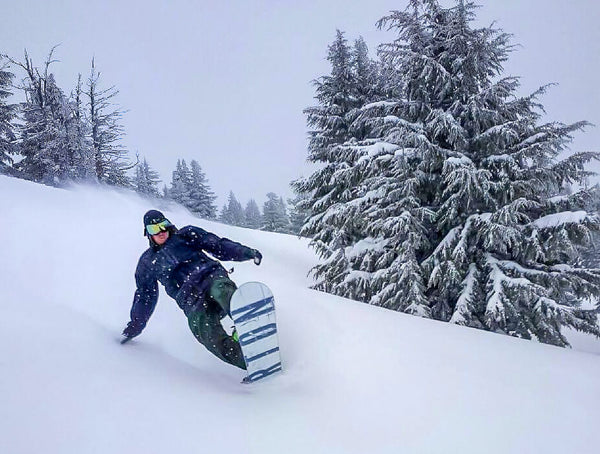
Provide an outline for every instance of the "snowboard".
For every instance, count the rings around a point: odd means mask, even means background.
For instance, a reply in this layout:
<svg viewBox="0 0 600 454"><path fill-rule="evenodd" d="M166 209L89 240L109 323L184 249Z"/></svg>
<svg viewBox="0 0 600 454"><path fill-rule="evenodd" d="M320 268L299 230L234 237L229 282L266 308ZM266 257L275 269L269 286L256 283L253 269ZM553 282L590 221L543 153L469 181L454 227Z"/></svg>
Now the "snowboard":
<svg viewBox="0 0 600 454"><path fill-rule="evenodd" d="M247 368L247 374L242 383L251 383L262 379L282 370L277 331L274 300L272 292L265 284L258 282L249 282L241 285L232 296L230 304L230 313L238 334L240 344Z"/></svg>

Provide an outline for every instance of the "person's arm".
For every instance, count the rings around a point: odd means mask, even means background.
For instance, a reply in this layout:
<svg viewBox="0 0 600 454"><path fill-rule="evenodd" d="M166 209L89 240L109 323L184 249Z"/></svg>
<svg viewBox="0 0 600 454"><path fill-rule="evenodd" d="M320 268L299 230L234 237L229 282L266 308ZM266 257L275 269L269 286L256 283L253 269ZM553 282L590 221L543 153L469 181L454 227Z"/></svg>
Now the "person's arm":
<svg viewBox="0 0 600 454"><path fill-rule="evenodd" d="M228 261L242 261L254 259L256 264L260 264L262 256L258 250L250 248L227 238L221 238L214 234L197 227L190 226L187 234L190 239L191 245L199 250L206 251L218 259Z"/></svg>
<svg viewBox="0 0 600 454"><path fill-rule="evenodd" d="M130 321L123 332L123 334L128 340L141 334L154 310L158 300L158 283L155 277L151 273L142 256L137 266L135 276L137 289L136 289L130 314Z"/></svg>

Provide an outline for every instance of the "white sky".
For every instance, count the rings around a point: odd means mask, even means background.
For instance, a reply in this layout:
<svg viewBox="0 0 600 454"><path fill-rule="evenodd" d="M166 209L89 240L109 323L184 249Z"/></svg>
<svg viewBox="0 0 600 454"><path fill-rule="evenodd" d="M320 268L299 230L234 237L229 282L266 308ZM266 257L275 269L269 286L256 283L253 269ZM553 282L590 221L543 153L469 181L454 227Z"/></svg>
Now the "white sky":
<svg viewBox="0 0 600 454"><path fill-rule="evenodd" d="M93 55L105 86L114 85L121 91L117 102L128 111L123 121L127 134L125 143L133 154L137 151L160 173L164 182L169 183L177 158L196 159L204 169L221 207L231 189L243 205L253 196L261 206L269 190L290 197L289 182L310 170L305 164L307 128L302 110L313 103L314 91L310 81L329 72L326 47L334 40L336 28L346 32L350 42L362 34L374 56L377 44L391 39L390 35L375 28L375 22L392 9L405 9L406 0L303 0L172 1L106 0L100 2L21 0L1 9L0 50L20 60L25 47L39 67L53 44L61 44L55 55L61 62L53 65L59 84L67 92L74 86L79 71L86 77ZM600 4L595 0L480 0L479 23L484 26L496 19L498 26L515 35L514 42L522 45L506 64L506 74L522 76L523 95L548 82L559 82L543 100L549 119L566 122L585 119L600 126L598 77L600 46ZM600 150L600 129L596 127L576 136L573 151Z"/></svg>

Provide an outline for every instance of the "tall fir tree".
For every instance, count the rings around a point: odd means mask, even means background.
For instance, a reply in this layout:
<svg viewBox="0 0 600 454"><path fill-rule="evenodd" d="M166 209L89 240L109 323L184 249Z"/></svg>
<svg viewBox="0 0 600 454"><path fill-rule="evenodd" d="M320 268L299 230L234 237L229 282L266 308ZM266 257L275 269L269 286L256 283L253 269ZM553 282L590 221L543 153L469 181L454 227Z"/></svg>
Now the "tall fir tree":
<svg viewBox="0 0 600 454"><path fill-rule="evenodd" d="M244 210L245 226L252 229L259 229L263 226L262 215L259 208L257 203L254 199L250 199L247 204Z"/></svg>
<svg viewBox="0 0 600 454"><path fill-rule="evenodd" d="M70 100L71 112L74 121L72 126L69 130L69 141L74 151L73 162L74 169L72 171L75 180L91 182L97 182L95 170L94 154L90 134L90 126L86 118L85 111L83 84L81 74L79 74L77 83Z"/></svg>
<svg viewBox="0 0 600 454"><path fill-rule="evenodd" d="M13 160L11 156L17 153L16 144L16 126L14 122L17 116L17 105L10 104L6 101L12 96L12 91L11 87L14 76L8 69L7 64L4 63L2 55L0 55L0 173L10 173Z"/></svg>
<svg viewBox="0 0 600 454"><path fill-rule="evenodd" d="M325 262L317 270L320 288L384 307L561 346L569 345L561 330L566 326L600 336L593 301L600 297L600 270L582 265L593 234L600 226L598 217L586 211L579 193L556 198L570 183L583 181L589 174L583 166L598 153L576 153L562 160L558 157L571 143L573 133L588 125L585 121L567 125L558 122L540 123L542 107L539 101L547 86L526 97L517 96L518 78L500 76L512 47L507 34L493 27L473 28L475 4L459 0L454 7L444 8L435 0L411 0L407 11L396 11L380 20L379 26L397 32L396 41L380 46L380 56L388 78L387 99L362 106L349 129L364 132L365 139L348 141L332 150L348 164L333 175L330 185L348 196L343 204L327 206L323 213L311 218L308 230L332 232L326 237L316 235ZM352 220L335 224L335 230L322 225L330 220ZM358 225L363 233L353 238L347 231Z"/></svg>
<svg viewBox="0 0 600 454"><path fill-rule="evenodd" d="M329 259L327 263L318 265L313 271L318 281L316 288L365 301L371 296L365 293L365 287L351 292L335 290L336 278L341 268L347 268L349 259L345 256L344 249L363 239L365 228L360 217L344 215L343 209L355 196L357 180L353 170L360 156L351 150L341 147L346 143L364 140L368 131L365 126L357 126L357 116L362 114L361 108L365 103L381 99L383 90L379 65L368 58L368 49L363 39L356 40L354 50L349 47L343 33L338 30L336 40L328 48L328 59L331 65L331 74L315 81L317 106L310 107L305 110L310 136L308 161L318 164L319 168L311 176L296 181L292 184L294 191L302 197L296 209L305 213L306 221L301 231L302 235L312 238L312 244L320 255ZM335 263L335 268L328 264Z"/></svg>
<svg viewBox="0 0 600 454"><path fill-rule="evenodd" d="M122 142L124 131L121 121L124 112L118 109L114 103L114 98L120 93L114 86L104 89L100 89L100 73L96 70L94 58L92 60L90 73L87 83L85 94L88 99L88 109L91 132L91 139L94 157L96 177L99 182L119 186L129 186L130 182L127 176L127 171L134 167L137 163L130 165L126 157L127 151Z"/></svg>

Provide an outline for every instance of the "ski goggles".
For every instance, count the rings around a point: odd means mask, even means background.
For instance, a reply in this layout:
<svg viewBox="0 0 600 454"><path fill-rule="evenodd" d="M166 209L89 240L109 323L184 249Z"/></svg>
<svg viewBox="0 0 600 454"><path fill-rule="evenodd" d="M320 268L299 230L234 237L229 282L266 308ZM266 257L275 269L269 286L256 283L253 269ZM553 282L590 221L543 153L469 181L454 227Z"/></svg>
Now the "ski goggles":
<svg viewBox="0 0 600 454"><path fill-rule="evenodd" d="M165 220L158 223L146 225L146 232L150 235L155 235L161 232L166 231L167 231L168 227L172 226L173 225L169 221L165 219Z"/></svg>

